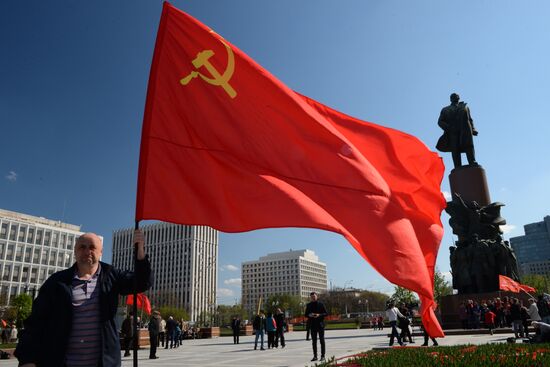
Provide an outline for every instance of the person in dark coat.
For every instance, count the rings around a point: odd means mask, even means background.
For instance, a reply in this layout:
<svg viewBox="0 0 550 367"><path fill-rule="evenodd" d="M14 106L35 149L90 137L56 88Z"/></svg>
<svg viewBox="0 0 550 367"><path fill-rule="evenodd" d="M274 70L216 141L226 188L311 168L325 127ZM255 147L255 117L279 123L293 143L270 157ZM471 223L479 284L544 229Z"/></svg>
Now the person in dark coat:
<svg viewBox="0 0 550 367"><path fill-rule="evenodd" d="M159 311L154 311L149 323L148 327L150 339L150 352L149 359L157 359L158 357L156 354L158 344L159 336L161 325L161 317Z"/></svg>
<svg viewBox="0 0 550 367"><path fill-rule="evenodd" d="M279 343L283 349L285 347L285 343L284 330L286 322L285 321L285 315L283 311L279 308L278 307L274 316L276 323L277 327L275 339L275 347L278 347Z"/></svg>
<svg viewBox="0 0 550 367"><path fill-rule="evenodd" d="M454 93L450 95L451 104L442 109L439 117L438 124L445 132L438 140L436 147L439 151L446 152L452 152L453 161L455 168L462 166L461 153L466 153L467 158L469 165L476 165L473 137L478 134L474 126L469 109L465 102L460 102L460 98L458 94Z"/></svg>
<svg viewBox="0 0 550 367"><path fill-rule="evenodd" d="M55 273L46 280L33 304L31 315L24 321L24 328L14 354L19 359L19 366L61 367L74 364L112 367L121 366L120 342L115 320L120 295L128 295L135 291L139 293L146 291L152 285L151 267L144 250L144 236L140 230L135 230L133 242L137 244L137 260L135 272L119 270L108 264L99 261L103 248L101 238L94 233L86 233L76 240L74 251L76 262L72 267ZM82 323L87 323L90 329L83 333ZM134 280L137 285L134 289Z"/></svg>
<svg viewBox="0 0 550 367"><path fill-rule="evenodd" d="M173 318L173 316L169 316L168 320L166 323L166 340L165 349L177 347L176 334L176 329L177 323ZM170 347L168 342L170 339Z"/></svg>
<svg viewBox="0 0 550 367"><path fill-rule="evenodd" d="M240 322L241 324L239 316L234 316L231 322L231 327L233 334L233 338L234 344L239 344Z"/></svg>
<svg viewBox="0 0 550 367"><path fill-rule="evenodd" d="M309 319L310 323L311 334L313 353L314 355L311 361L318 361L317 346L317 338L318 336L321 348L321 356L320 360L323 361L325 360L325 349L324 330L325 326L324 321L324 317L328 315L327 311L323 303L318 301L318 296L316 292L311 292L310 295L311 302L307 304L305 312L305 316Z"/></svg>
<svg viewBox="0 0 550 367"><path fill-rule="evenodd" d="M128 316L126 317L122 323L121 328L121 332L123 339L123 347L125 351L124 357L130 356L130 349L132 348L133 332L133 313L129 312Z"/></svg>

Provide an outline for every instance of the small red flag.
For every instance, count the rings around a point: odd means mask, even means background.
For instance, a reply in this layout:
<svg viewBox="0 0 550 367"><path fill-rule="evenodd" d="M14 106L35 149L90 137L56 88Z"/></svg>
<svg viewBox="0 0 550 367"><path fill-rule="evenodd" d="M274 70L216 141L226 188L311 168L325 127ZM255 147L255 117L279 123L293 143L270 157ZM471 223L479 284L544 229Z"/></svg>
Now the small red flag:
<svg viewBox="0 0 550 367"><path fill-rule="evenodd" d="M1 319L2 326L3 328L7 327L7 322L5 320Z"/></svg>
<svg viewBox="0 0 550 367"><path fill-rule="evenodd" d="M411 135L350 117L291 90L237 48L200 22L165 2L159 27L148 87L141 143L136 211L136 220L153 219L189 225L207 225L226 232L239 232L263 228L288 227L305 227L329 230L343 235L364 258L389 281L418 293L422 302L422 317L426 329L432 337L444 336L433 311L433 281L436 258L443 230L439 215L446 204L440 190L444 167L440 157Z"/></svg>
<svg viewBox="0 0 550 367"><path fill-rule="evenodd" d="M508 277L503 275L499 275L499 286L500 290L510 291L513 292L518 293L523 290L524 291L529 293L530 292L536 292L536 289L530 286L521 284Z"/></svg>
<svg viewBox="0 0 550 367"><path fill-rule="evenodd" d="M524 291L528 293L532 293L536 292L536 289L530 286L522 284L520 284L520 288Z"/></svg>
<svg viewBox="0 0 550 367"><path fill-rule="evenodd" d="M148 298L145 294L141 293L137 294L137 308L141 309L148 314L151 314L152 309L151 306L150 302ZM133 300L133 296L132 294L127 296L127 299L126 304L128 305L132 305L134 304Z"/></svg>

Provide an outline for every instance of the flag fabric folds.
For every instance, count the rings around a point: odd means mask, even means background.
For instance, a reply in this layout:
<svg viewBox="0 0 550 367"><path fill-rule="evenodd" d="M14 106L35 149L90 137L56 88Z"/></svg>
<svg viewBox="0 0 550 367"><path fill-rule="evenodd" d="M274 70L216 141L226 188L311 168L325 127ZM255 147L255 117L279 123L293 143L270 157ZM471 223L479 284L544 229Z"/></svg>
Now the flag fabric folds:
<svg viewBox="0 0 550 367"><path fill-rule="evenodd" d="M531 293L536 292L536 289L530 286L521 284L508 277L503 275L499 275L499 289L501 290L513 292L518 293L522 291L526 292L527 293Z"/></svg>
<svg viewBox="0 0 550 367"><path fill-rule="evenodd" d="M141 293L137 294L137 308L142 310L147 313L146 314L150 315L152 310L150 302L148 298L145 294ZM129 305L133 305L134 303L134 298L132 294L131 294L127 296L126 304Z"/></svg>
<svg viewBox="0 0 550 367"><path fill-rule="evenodd" d="M436 258L443 231L439 215L446 204L440 190L444 169L441 158L416 138L405 133L348 116L291 90L229 42L187 14L165 2L159 27L149 81L141 143L136 210L136 220L155 219L190 225L207 225L225 232L238 232L271 227L303 227L323 229L341 234L381 274L391 282L417 292L422 302L423 322L430 336L444 336L434 314L433 277Z"/></svg>

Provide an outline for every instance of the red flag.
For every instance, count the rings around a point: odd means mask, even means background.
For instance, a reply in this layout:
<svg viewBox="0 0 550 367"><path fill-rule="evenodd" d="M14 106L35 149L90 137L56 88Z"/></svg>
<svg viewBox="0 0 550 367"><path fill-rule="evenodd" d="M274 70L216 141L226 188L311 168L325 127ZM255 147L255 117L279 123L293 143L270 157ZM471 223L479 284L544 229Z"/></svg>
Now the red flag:
<svg viewBox="0 0 550 367"><path fill-rule="evenodd" d="M148 314L150 315L152 310L150 302L148 298L145 294L141 293L140 293L138 294L137 295L137 308L142 309ZM131 294L127 296L127 299L126 304L128 305L132 305L134 304L133 299L133 295Z"/></svg>
<svg viewBox="0 0 550 367"><path fill-rule="evenodd" d="M5 320L1 319L1 323L3 328L6 328L7 326L7 322Z"/></svg>
<svg viewBox="0 0 550 367"><path fill-rule="evenodd" d="M536 289L530 286L522 284L520 284L520 288L527 293L532 293L536 292Z"/></svg>
<svg viewBox="0 0 550 367"><path fill-rule="evenodd" d="M503 275L499 275L499 289L501 290L519 293L521 289L520 287L520 283L517 282L510 278Z"/></svg>
<svg viewBox="0 0 550 367"><path fill-rule="evenodd" d="M141 144L136 214L136 220L155 219L190 225L207 225L226 232L238 232L271 227L306 227L323 229L342 234L369 263L391 282L417 292L423 304L423 322L430 335L435 337L444 335L433 313L433 274L438 249L443 232L440 217L445 201L440 191L444 168L441 158L413 136L394 130L350 117L292 91L233 45L193 18L168 4L164 3L150 75Z"/></svg>

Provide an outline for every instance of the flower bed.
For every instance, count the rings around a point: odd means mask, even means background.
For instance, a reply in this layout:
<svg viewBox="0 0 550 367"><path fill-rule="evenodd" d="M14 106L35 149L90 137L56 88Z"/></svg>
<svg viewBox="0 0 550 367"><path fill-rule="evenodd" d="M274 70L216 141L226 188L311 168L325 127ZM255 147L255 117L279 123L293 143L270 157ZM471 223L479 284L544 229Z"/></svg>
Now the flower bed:
<svg viewBox="0 0 550 367"><path fill-rule="evenodd" d="M473 345L431 348L409 347L372 351L349 357L345 357L330 361L318 366L335 367L349 367L375 366L383 367L406 366L412 364L416 367L433 366L470 366L475 367L488 366L550 366L550 344L488 344L477 346Z"/></svg>

